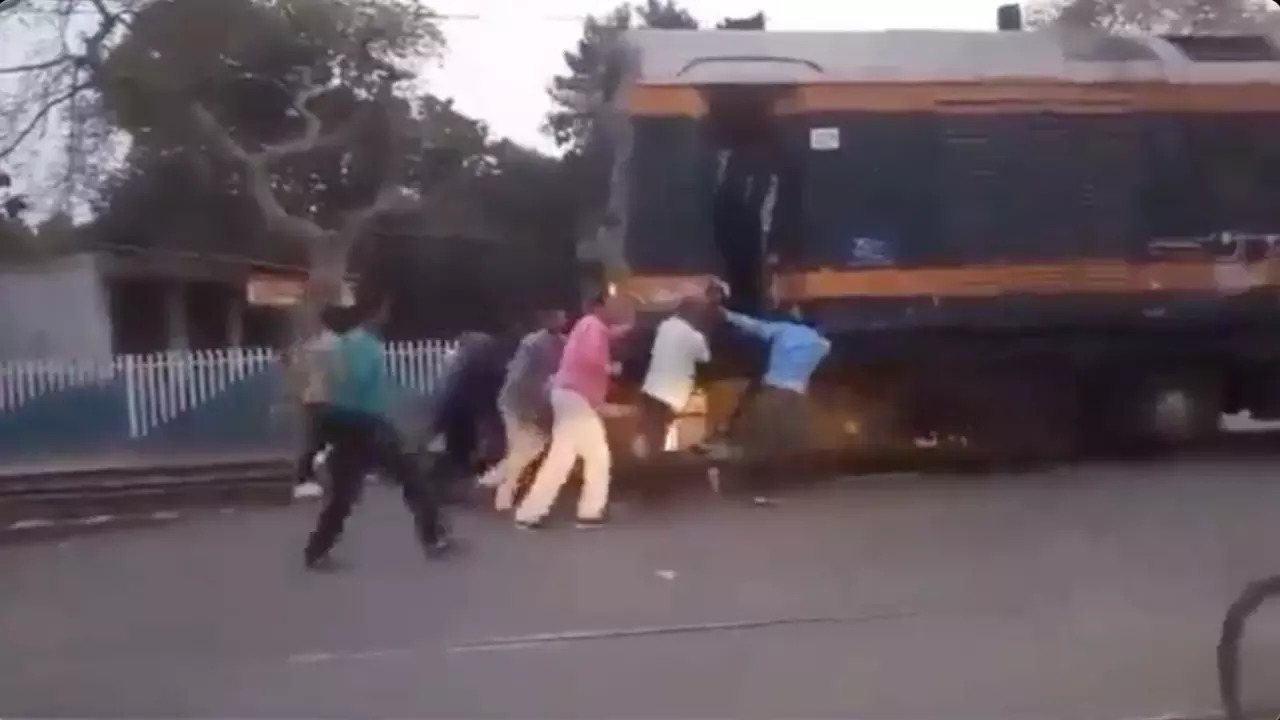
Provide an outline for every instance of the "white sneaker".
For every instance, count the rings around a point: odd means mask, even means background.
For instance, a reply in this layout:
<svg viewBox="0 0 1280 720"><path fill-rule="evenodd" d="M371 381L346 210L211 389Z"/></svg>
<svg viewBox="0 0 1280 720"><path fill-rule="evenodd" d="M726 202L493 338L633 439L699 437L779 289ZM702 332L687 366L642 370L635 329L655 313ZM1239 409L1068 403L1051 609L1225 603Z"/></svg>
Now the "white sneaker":
<svg viewBox="0 0 1280 720"><path fill-rule="evenodd" d="M311 466L312 472L318 472L327 465L327 462L332 450L331 446L326 446L316 453L312 460Z"/></svg>
<svg viewBox="0 0 1280 720"><path fill-rule="evenodd" d="M310 499L319 498L324 495L324 488L318 483L313 481L309 481L294 486L293 492L293 499Z"/></svg>

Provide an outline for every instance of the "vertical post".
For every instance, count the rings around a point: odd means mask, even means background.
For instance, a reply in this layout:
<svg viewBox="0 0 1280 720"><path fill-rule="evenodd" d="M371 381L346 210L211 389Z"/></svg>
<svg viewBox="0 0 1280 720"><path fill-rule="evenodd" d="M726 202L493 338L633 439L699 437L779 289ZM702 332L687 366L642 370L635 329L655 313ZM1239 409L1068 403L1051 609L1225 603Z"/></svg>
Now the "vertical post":
<svg viewBox="0 0 1280 720"><path fill-rule="evenodd" d="M245 304L244 298L239 293L232 293L228 308L227 325L226 329L228 346L237 348L244 346L244 326Z"/></svg>
<svg viewBox="0 0 1280 720"><path fill-rule="evenodd" d="M167 334L167 350L186 350L189 346L189 329L187 313L186 292L185 282L179 281L163 284L163 300Z"/></svg>
<svg viewBox="0 0 1280 720"><path fill-rule="evenodd" d="M138 394L139 390L137 382L136 359L135 355L125 355L119 358L117 369L123 373L126 399L126 410L130 438L135 439L142 435L142 425Z"/></svg>
<svg viewBox="0 0 1280 720"><path fill-rule="evenodd" d="M997 27L1000 32L1015 32L1023 30L1023 22L1021 6L1018 3L1000 5L997 10Z"/></svg>

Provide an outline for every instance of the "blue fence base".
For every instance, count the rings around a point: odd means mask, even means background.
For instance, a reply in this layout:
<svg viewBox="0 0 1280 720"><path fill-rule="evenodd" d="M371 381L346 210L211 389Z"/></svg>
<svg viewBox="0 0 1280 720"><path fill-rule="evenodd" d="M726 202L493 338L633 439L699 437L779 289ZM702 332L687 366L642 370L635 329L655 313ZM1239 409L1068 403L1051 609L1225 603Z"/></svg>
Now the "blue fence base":
<svg viewBox="0 0 1280 720"><path fill-rule="evenodd" d="M91 461L95 457L171 459L182 456L289 456L296 443L299 417L293 412L273 413L273 405L285 398L286 371L274 351L267 349L230 349L219 351L117 357L106 364L46 361L0 363L0 470L43 462ZM393 344L387 348L387 369L411 402L435 384L455 343L434 340Z"/></svg>

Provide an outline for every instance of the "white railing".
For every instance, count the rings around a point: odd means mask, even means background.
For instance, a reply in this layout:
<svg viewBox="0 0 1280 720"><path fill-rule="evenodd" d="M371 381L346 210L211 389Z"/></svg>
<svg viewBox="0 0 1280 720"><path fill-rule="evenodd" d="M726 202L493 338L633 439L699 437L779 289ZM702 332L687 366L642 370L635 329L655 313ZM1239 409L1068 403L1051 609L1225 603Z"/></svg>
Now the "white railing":
<svg viewBox="0 0 1280 720"><path fill-rule="evenodd" d="M389 372L402 386L417 392L425 393L431 391L444 370L446 359L457 347L457 341L425 340L390 344L387 349L386 358Z"/></svg>
<svg viewBox="0 0 1280 720"><path fill-rule="evenodd" d="M230 348L214 351L173 352L136 356L121 356L118 366L124 383L130 437L144 437L152 430L217 397L238 383L268 370L280 360L278 353L266 348Z"/></svg>
<svg viewBox="0 0 1280 720"><path fill-rule="evenodd" d="M52 360L13 361L0 363L0 412L15 410L30 400L53 392L109 382L116 376L116 361Z"/></svg>
<svg viewBox="0 0 1280 720"><path fill-rule="evenodd" d="M17 412L34 400L77 389L108 388L121 394L130 437L144 437L157 428L221 395L240 383L281 367L279 352L266 348L226 348L212 351L172 352L117 356L108 360L45 360L0 362L0 414ZM428 392L442 372L446 358L456 346L454 341L424 340L389 344L386 355L388 370L399 384L416 392Z"/></svg>

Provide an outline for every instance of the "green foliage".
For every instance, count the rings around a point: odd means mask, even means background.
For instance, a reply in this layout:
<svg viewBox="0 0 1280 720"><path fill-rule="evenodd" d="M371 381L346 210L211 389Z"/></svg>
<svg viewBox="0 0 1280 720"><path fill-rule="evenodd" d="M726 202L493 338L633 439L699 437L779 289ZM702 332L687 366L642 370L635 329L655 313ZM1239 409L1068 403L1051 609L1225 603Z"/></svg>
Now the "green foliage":
<svg viewBox="0 0 1280 720"><path fill-rule="evenodd" d="M287 213L333 229L347 212L370 205L390 173L416 172L429 148L421 129L445 116L438 112L428 119L403 92L425 62L437 58L445 45L433 13L414 0L157 0L136 13L127 35L109 52L100 78L104 104L120 129L130 132L134 144L126 167L107 183L97 203L104 230L118 243L148 245L180 244L184 249L221 250L230 254L281 255L298 251L262 247L262 208L247 194L244 164L217 149L208 132L193 121L193 107L205 107L233 141L249 152L303 137L307 119L292 106L296 98L307 92L306 109L320 120L323 136L342 131L341 142L323 143L279 159L271 168L275 198Z"/></svg>
<svg viewBox="0 0 1280 720"><path fill-rule="evenodd" d="M1027 15L1028 25L1035 27L1054 26L1087 27L1111 31L1130 31L1169 34L1246 31L1274 21L1276 15L1270 12L1270 3L1263 0L1043 0L1029 5Z"/></svg>
<svg viewBox="0 0 1280 720"><path fill-rule="evenodd" d="M717 25L717 29L734 30L765 30L767 25L767 20L764 12L759 12L754 15L740 18L726 18Z"/></svg>
<svg viewBox="0 0 1280 720"><path fill-rule="evenodd" d="M584 22L582 36L575 49L564 54L567 72L554 78L549 91L554 106L544 125L558 147L571 153L583 153L591 140L596 104L613 96L620 78L620 68L613 48L621 33L633 27L645 27L667 29L698 29L698 23L689 13L671 0L649 0L639 5L621 5L601 17L589 16Z"/></svg>
<svg viewBox="0 0 1280 720"><path fill-rule="evenodd" d="M108 56L100 82L106 105L119 127L148 143L179 144L192 142L189 108L193 101L209 106L238 139L261 142L296 133L302 120L288 112L291 97L312 84L335 88L326 113L338 116L388 83L412 78L416 67L439 54L444 42L430 12L410 0L159 0L138 12L128 35Z"/></svg>
<svg viewBox="0 0 1280 720"><path fill-rule="evenodd" d="M0 258L10 258L17 254L25 254L35 247L35 234L25 221L23 217L28 208L26 197L13 189L11 176L0 170Z"/></svg>
<svg viewBox="0 0 1280 720"><path fill-rule="evenodd" d="M63 213L58 213L33 228L29 214L30 207L26 196L13 188L12 176L0 170L0 261L19 262L38 259L74 249L76 238L76 227L71 217Z"/></svg>
<svg viewBox="0 0 1280 720"><path fill-rule="evenodd" d="M633 10L643 27L666 29L695 29L699 27L697 20L687 11L672 0L647 0L643 3L634 6Z"/></svg>
<svg viewBox="0 0 1280 720"><path fill-rule="evenodd" d="M125 171L117 175L102 194L98 208L101 230L120 244L155 246L181 245L184 250L253 256L281 262L300 262L299 249L260 242L263 229L260 210L243 189L242 168L214 154L185 152L136 146ZM345 148L324 148L291 158L276 167L277 197L291 213L316 219L322 226L333 227L342 212L365 205L375 191L390 152L399 153L405 185L426 196L446 186L454 187L492 172L497 160L492 155L493 142L485 125L454 110L452 102L426 95L396 104L394 111L410 118L421 133L393 145L375 122L354 135Z"/></svg>

